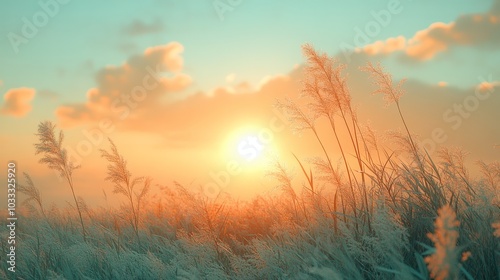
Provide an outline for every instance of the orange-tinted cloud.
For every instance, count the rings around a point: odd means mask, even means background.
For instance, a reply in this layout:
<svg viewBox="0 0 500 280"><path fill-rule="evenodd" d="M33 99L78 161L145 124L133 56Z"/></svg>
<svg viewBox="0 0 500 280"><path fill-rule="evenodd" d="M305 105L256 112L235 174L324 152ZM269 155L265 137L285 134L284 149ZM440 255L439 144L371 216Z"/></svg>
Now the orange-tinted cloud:
<svg viewBox="0 0 500 280"><path fill-rule="evenodd" d="M126 65L119 67L107 68L98 76L99 85L95 88L89 90L87 94L87 102L57 108L57 115L61 124L66 125L88 124L92 126L104 119L110 119L118 130L125 131L133 131L151 133L162 136L165 140L164 145L172 147L189 147L212 146L221 142L231 129L247 124L255 125L268 123L273 114L273 103L278 98L282 98L287 94L299 90L299 80L298 69L287 75L268 76L257 85L253 86L246 82L236 83L232 85L218 87L210 91L195 93L174 102L162 102L163 95L155 90L151 93L152 99L138 102L136 107L124 109L119 106L127 107L126 101L122 102L118 92L130 92L135 83L130 83L131 79L137 81L141 75L126 74L135 72L137 67L129 67L130 61ZM182 62L173 54L180 51L173 47L167 53L156 47L148 49L140 59L153 59L169 66L171 70L182 70ZM120 106L112 104L117 97L120 102Z"/></svg>
<svg viewBox="0 0 500 280"><path fill-rule="evenodd" d="M114 83L100 75L102 81L96 89L89 90L88 97L89 102L59 109L60 115L77 116L79 121L94 124L102 118L119 114L111 120L118 130L150 133L163 137L165 146L180 148L213 148L219 143L223 143L225 138L232 130L249 124L266 127L271 119L275 117L272 106L277 99L284 99L288 94L297 99L300 94L303 67L299 67L286 75L278 75L264 78L260 84L252 86L247 83L219 87L211 91L201 92L166 103L160 101L161 94L152 102L144 101L129 113L129 117L119 118L125 111L112 112L114 108L109 106L111 94L122 83L126 84L125 88L131 89L127 79L118 79L123 75L113 75ZM475 97L475 88L461 89L451 86L438 87L434 84L427 84L410 79L405 85L407 92L401 100L401 105L411 129L425 138L432 134L433 129L444 128L449 138L446 144L462 146L478 157L487 158L492 152L486 149L492 145L477 145L477 135L484 135L482 141L488 143L500 137L500 131L495 129L495 123L491 120L500 105L500 95L490 94L487 101ZM363 121L371 119L375 129L384 130L402 126L399 119L395 117L393 108L385 110L383 99L369 94L375 90L366 73L357 70L373 57L363 52L354 54L348 67L349 81L354 103L359 106L359 119ZM466 109L474 107L469 113L475 121L462 119L463 124L456 131L452 127L460 113L455 112L455 104ZM303 139L296 140L286 140L286 145L297 144L293 147L316 147L317 143L303 144ZM481 87L497 91L500 89L494 81L488 81ZM317 130L326 137L331 137L328 130ZM341 62L346 58L340 53L336 58ZM444 118L443 113L453 111ZM109 89L103 85L112 85ZM305 102L299 98L298 103ZM488 87L491 82L494 88ZM105 96L102 92L109 92Z"/></svg>
<svg viewBox="0 0 500 280"><path fill-rule="evenodd" d="M439 53L455 46L475 46L495 49L500 47L500 0L495 0L493 7L487 13L481 14L471 14L460 16L453 22L447 24L439 22L431 24L428 28L417 32L412 38L405 40L403 37L391 38L385 41L378 41L357 50L371 55L382 54L403 51L406 57L417 61L428 60L432 58Z"/></svg>
<svg viewBox="0 0 500 280"><path fill-rule="evenodd" d="M384 41L377 41L373 43L357 49L357 53L361 51L366 53L367 54L371 55L382 54L386 54L405 49L406 45L406 40L403 36L399 36L394 38L390 38Z"/></svg>
<svg viewBox="0 0 500 280"><path fill-rule="evenodd" d="M500 83L494 79L494 75L490 75L485 82L484 77L478 78L477 85L466 88L460 88L454 85L438 86L409 78L403 87L406 92L400 101L406 121L411 131L419 135L421 140L429 139L435 129L444 129L447 139L444 143L437 143L436 148L443 145L450 146L460 146L471 153L471 158L492 160L496 158L491 149L491 145L500 139L500 131L495 121L500 103ZM348 79L354 102L358 105L359 119L363 121L370 119L376 130L381 130L401 128L401 122L394 117L394 108L384 109L383 99L378 96L370 96L370 93L375 91L377 87L371 84L367 74L359 71L359 67L366 65L367 61L374 62L374 58L381 59L363 52L359 52L352 55L347 66ZM347 59L341 52L335 57L339 62L346 63Z"/></svg>
<svg viewBox="0 0 500 280"><path fill-rule="evenodd" d="M3 106L0 111L3 115L7 115L17 117L22 117L29 113L33 109L30 103L33 99L35 95L35 90L31 88L16 88L10 90L5 93L4 98L4 102Z"/></svg>
<svg viewBox="0 0 500 280"><path fill-rule="evenodd" d="M253 87L246 83L241 83L233 87L219 87L207 93L200 92L178 102L152 107L136 118L128 120L120 124L122 129L146 132L162 135L165 140L165 145L176 147L206 147L215 145L221 142L231 130L246 125L267 125L273 116L273 104L277 98L283 98L286 94L296 92L300 89L298 76L292 80L290 76L278 75L261 82L260 87Z"/></svg>
<svg viewBox="0 0 500 280"><path fill-rule="evenodd" d="M445 87L449 84L448 83L444 81L440 81L439 83L438 81L438 86L441 87Z"/></svg>
<svg viewBox="0 0 500 280"><path fill-rule="evenodd" d="M407 55L418 60L426 60L430 59L436 55L436 53L446 50L449 44L453 44L453 41L457 41L461 39L464 40L463 36L460 36L455 30L454 23L447 24L443 23L433 23L427 29L417 32L414 37L408 40L408 44L405 49ZM449 39L454 38L453 40Z"/></svg>
<svg viewBox="0 0 500 280"><path fill-rule="evenodd" d="M95 125L104 120L111 121L119 131L137 131L157 134L164 137L167 145L179 147L184 146L213 145L230 126L239 126L243 123L264 123L269 121L269 117L272 113L274 100L298 89L298 76L292 82L289 75L266 76L258 85L253 86L246 82L234 83L234 77L230 77L233 83L229 85L218 87L212 90L186 95L168 100L169 94L186 88L191 81L190 77L183 73L182 44L172 43L164 46L152 47L145 50L143 54L131 58L121 66L102 69L98 74L96 87L88 90L85 102L61 106L55 112L62 127L81 125ZM158 69L159 74L151 78L151 69Z"/></svg>
<svg viewBox="0 0 500 280"><path fill-rule="evenodd" d="M134 117L142 112L163 102L168 95L186 88L192 81L191 77L182 72L183 64L182 54L183 46L176 42L165 45L148 48L142 54L133 56L120 66L110 66L100 70L96 76L97 86L87 91L86 103L80 103L61 106L56 110L56 114L62 125L66 127L94 121L99 121L106 118L115 121Z"/></svg>
<svg viewBox="0 0 500 280"><path fill-rule="evenodd" d="M498 81L491 82L485 81L484 81L479 84L478 84L476 88L481 92L487 92L485 91L493 92L495 88L496 88L500 87L500 82Z"/></svg>

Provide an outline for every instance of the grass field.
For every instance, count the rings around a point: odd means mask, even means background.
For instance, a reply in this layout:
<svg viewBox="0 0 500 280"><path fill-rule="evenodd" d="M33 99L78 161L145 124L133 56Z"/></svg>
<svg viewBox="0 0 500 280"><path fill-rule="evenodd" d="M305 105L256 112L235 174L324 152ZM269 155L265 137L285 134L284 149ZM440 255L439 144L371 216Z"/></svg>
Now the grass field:
<svg viewBox="0 0 500 280"><path fill-rule="evenodd" d="M51 122L41 122L37 134L40 141L34 146L40 163L59 172L67 185L60 191L72 194L72 203L67 207L47 207L44 195L27 174L17 189L24 199L24 214L18 220L16 248L16 278L22 279L500 279L500 162L476 162L482 174L471 176L464 151L450 147L430 155L423 149L407 125L399 101L404 95L404 85L396 82L379 66L370 64L365 67L401 123L401 130L381 138L357 118L342 65L306 45L303 49L308 62L302 97L279 101L275 106L286 112L294 129L312 134L324 153L310 159L297 158L293 166L300 171L292 175L285 163L275 162L268 175L275 180L279 192L271 196L259 196L248 202L237 202L224 192L215 197L208 197L195 186L184 186L176 182L160 186L161 196L149 196L151 188L158 188L153 178L134 177L119 150L120 146L112 141L100 152L108 167L105 185L113 186L114 195L106 199L123 199L121 207L87 207L84 200L77 196L79 188L86 188L73 180L72 173L78 169L69 160L63 148L63 135ZM329 123L331 137L319 137L315 122L321 120ZM1 242L2 252L8 252L6 219L2 217ZM9 280L8 263L2 253L0 278ZM296 176L304 184L295 185L291 176ZM348 136L349 141L341 141L340 133Z"/></svg>

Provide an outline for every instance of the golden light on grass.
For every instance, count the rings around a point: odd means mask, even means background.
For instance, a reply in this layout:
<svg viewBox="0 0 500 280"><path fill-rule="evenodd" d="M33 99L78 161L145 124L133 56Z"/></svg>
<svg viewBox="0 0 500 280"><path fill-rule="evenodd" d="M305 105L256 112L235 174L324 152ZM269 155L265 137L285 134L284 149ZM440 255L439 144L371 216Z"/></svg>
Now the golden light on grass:
<svg viewBox="0 0 500 280"><path fill-rule="evenodd" d="M55 125L49 122L40 124L35 153L44 155L40 162L60 172L70 189L75 202L66 212L44 206L44 195L27 174L25 186L18 187L35 215L24 218L31 226L18 228L24 239L18 251L23 260L19 265L19 279L74 278L77 274L93 279L153 279L290 279L297 275L297 279L468 279L495 279L498 274L498 237L500 233L498 198L500 171L498 162L479 162L482 178L470 177L462 150L443 149L435 156L424 151L406 121L403 83L397 81L379 65L369 64L363 69L369 73L388 104L393 104L394 114L400 121L403 133L387 133L388 139L377 137L371 128L365 129L348 86L348 77L344 72L347 66L306 44L304 51L307 61L301 99L287 99L275 105L288 119L284 126L314 141L293 145L287 134L282 134L263 116L256 116L224 126L215 144L208 143L203 159L210 162L206 177L189 184L176 181L154 183L145 177L132 177L126 157L120 153L112 140L99 152L108 169L102 173L104 198L123 199L120 208L103 207L91 209L74 195L72 171L77 167L72 165L63 146L63 132L56 138ZM302 154L299 145L315 145L319 154ZM272 179L272 191L260 191L263 176ZM259 190L257 197L248 202L234 197ZM175 180L178 175L157 160L161 168ZM268 163L274 155L282 156L270 167ZM148 155L146 167L152 166L153 157ZM190 163L185 172L192 172L194 164ZM78 181L78 191L87 186ZM7 279L4 273L0 269L0 279ZM80 226L84 240L79 239Z"/></svg>
<svg viewBox="0 0 500 280"><path fill-rule="evenodd" d="M450 206L446 205L438 210L439 215L435 222L435 233L428 233L427 235L433 242L435 246L435 252L431 255L425 258L431 277L438 280L453 279L458 279L459 271L459 251L456 245L459 235L459 230L460 222L456 219L456 214Z"/></svg>

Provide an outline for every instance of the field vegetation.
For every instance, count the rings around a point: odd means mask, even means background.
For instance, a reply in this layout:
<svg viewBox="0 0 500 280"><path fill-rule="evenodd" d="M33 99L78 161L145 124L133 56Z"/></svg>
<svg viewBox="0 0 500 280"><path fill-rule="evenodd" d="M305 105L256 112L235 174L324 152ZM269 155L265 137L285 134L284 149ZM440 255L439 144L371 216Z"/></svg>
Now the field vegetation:
<svg viewBox="0 0 500 280"><path fill-rule="evenodd" d="M62 177L73 200L69 208L48 207L47 198L27 173L18 191L24 196L24 207L30 212L19 219L16 276L20 279L500 279L500 163L476 161L482 175L471 176L465 151L450 146L430 155L423 149L409 127L400 101L404 96L404 84L396 81L379 65L368 64L363 70L368 72L395 116L401 120L401 128L382 137L358 119L344 70L334 59L306 44L303 49L307 62L301 95L276 102L277 108L285 112L293 129L316 139L323 153L310 158L295 157L295 162L285 163L277 161L267 175L273 179L279 191L271 196L259 196L248 202L239 202L224 193L209 198L196 186L185 186L176 182L162 185L150 178L133 176L122 153L112 140L100 153L108 165L107 173L103 173L103 186L114 192L114 196L124 198L122 206L117 208L105 207L91 208L77 195L79 190L89 187L73 181L73 172L78 172L63 148L64 134L50 122L40 122L37 134L39 141L34 147L40 163L59 172ZM7 279L12 276L2 255L0 278ZM328 123L330 134L318 133L317 125L319 121ZM0 247L7 252L6 227L2 226ZM161 196L149 195L152 187L160 188ZM293 176L304 183L296 186ZM299 171L292 175L289 168L294 168Z"/></svg>

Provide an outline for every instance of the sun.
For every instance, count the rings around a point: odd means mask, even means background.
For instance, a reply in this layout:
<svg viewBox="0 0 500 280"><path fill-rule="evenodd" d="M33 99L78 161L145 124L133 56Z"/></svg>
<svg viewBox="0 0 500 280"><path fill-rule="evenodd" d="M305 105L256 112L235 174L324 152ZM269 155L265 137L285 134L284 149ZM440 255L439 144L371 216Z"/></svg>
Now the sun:
<svg viewBox="0 0 500 280"><path fill-rule="evenodd" d="M260 140L258 136L254 135L247 135L243 137L242 137L237 146L237 151L240 156L247 161L253 161L255 160L262 154L266 147L265 143L264 143Z"/></svg>
<svg viewBox="0 0 500 280"><path fill-rule="evenodd" d="M269 130L257 125L245 125L235 129L230 133L228 135L224 144L224 154L229 158L236 160L242 164L248 165L249 164L253 166L264 164L269 157L277 152L276 145L274 137Z"/></svg>

